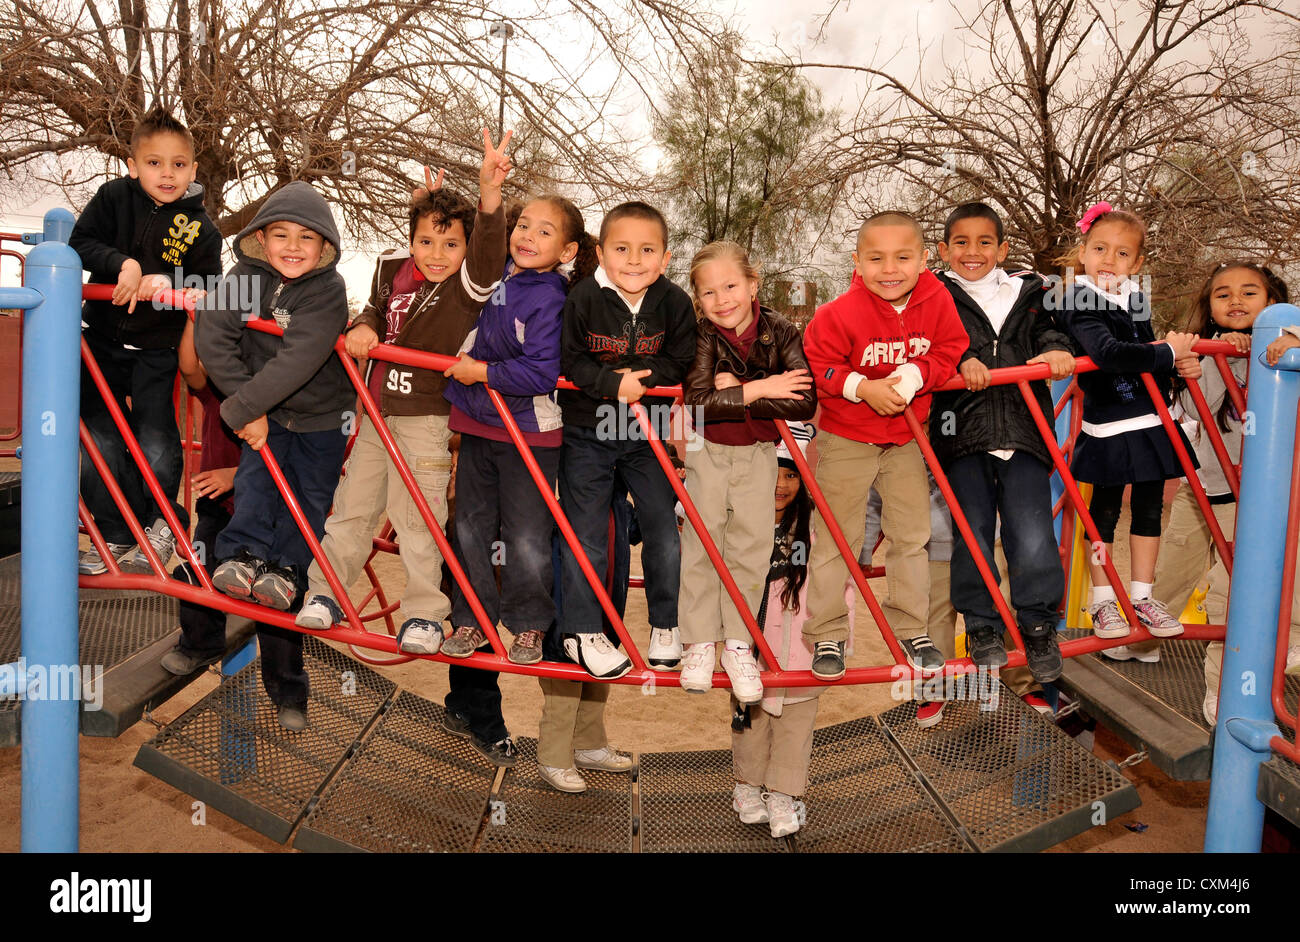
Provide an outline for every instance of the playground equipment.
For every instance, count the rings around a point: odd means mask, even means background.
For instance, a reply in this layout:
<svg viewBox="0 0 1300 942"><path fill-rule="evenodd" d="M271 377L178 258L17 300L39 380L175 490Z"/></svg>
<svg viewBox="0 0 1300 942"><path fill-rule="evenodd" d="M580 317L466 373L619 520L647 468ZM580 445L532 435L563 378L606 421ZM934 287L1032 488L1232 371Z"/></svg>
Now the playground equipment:
<svg viewBox="0 0 1300 942"><path fill-rule="evenodd" d="M71 581L76 552L76 531L73 527L72 490L76 485L77 450L62 416L76 416L78 370L74 353L78 303L83 293L79 265L71 250L52 238L32 252L26 260L26 288L0 292L0 306L29 308L24 357L30 353L35 360L24 365L24 427L27 431L23 460L31 485L24 491L23 540L24 591L23 650L27 671L10 670L16 680L12 692L25 692L24 681L39 666L76 663L75 590ZM49 701L28 697L23 712L24 785L23 844L24 850L70 850L76 848L76 702ZM104 550L103 539L90 516L83 512L80 519L91 541L110 562L108 574L79 580L85 589L143 591L198 602L255 620L294 629L291 616L232 599L215 592L186 534L173 515L123 415L112 400L101 373L83 343L82 358L91 377L107 401L115 421L143 475L178 538L177 552L192 563L201 583L196 587L171 579L143 536L142 524L136 519L83 426L80 441L90 460L98 467L133 533L151 560L152 575L123 574ZM1027 404L1051 453L1058 474L1060 491L1056 507L1063 565L1072 564L1079 529L1091 543L1099 540L1084 498L1068 470L1068 457L1080 424L1078 387L1071 384L1059 395L1055 417L1059 428L1054 430L1032 396L1030 384L1047 378L1046 365L995 371L994 382L1016 384ZM401 477L438 544L492 648L492 654L478 653L462 663L480 668L582 680L592 679L576 665L550 662L526 666L509 663L494 625L488 624L482 608L396 446L353 362L344 354L341 341L336 348L356 388L366 415L373 421ZM327 632L311 632L384 656L376 663L393 663L414 659L397 651L390 616L396 604L389 603L371 568L372 590L360 606L353 603L308 529L270 449L260 452L271 474L312 549L344 611L345 623ZM1223 697L1219 717L1232 734L1229 738L1249 751L1216 747L1216 782L1225 783L1214 792L1219 808L1236 808L1236 802L1252 806L1257 818L1263 814L1254 786L1260 762L1276 729L1260 711L1262 692L1253 700L1243 700L1244 694ZM502 399L492 391L493 402L553 514L562 537L568 541L600 603L633 662L634 670L617 682L627 684L652 683L662 687L677 686L677 675L650 672L610 599L604 583L583 552ZM1271 484L1276 491L1282 459L1293 454L1294 434L1277 435L1288 443L1267 452L1251 445L1262 436L1272 439L1276 423L1285 425L1300 393L1289 387L1291 399L1275 402L1267 411L1267 427L1263 411L1255 410L1257 435L1247 441L1247 476L1242 483L1242 520L1258 491L1261 495ZM912 675L867 580L871 576L858 565L839 523L825 513L830 534L844 558L859 594L877 623L894 663L851 669L841 684L892 682ZM687 512L688 524L696 527L719 576L752 633L757 650L769 666L776 663L709 535L704 531L689 496L674 473L663 443L656 438L644 409L637 405L632 411ZM1109 642L1090 636L1073 638L1061 644L1066 658L1078 658L1109 646L1149 638L1135 616L1122 583L1110 560L1105 561L1106 572L1134 629L1127 638ZM1253 672L1258 679L1275 675L1275 691L1280 691L1281 667L1274 672L1263 656L1274 649L1258 637L1225 662L1224 677ZM977 563L1016 646L1010 654L1010 667L1025 664L1023 646L1013 617L997 588L991 565L977 556ZM453 358L381 345L371 354L375 359L429 368L444 368ZM1269 567L1261 562L1248 566L1232 592L1235 607L1239 596L1260 602L1266 595L1276 601L1282 597L1271 580L1260 589L1252 589L1255 579ZM923 435L917 437L951 509L957 531L967 536L970 529ZM809 467L782 423L777 424L820 511L826 504ZM774 669L763 672L764 683L776 686L805 686L820 683L809 673ZM1294 308L1275 308L1262 317L1256 330L1256 359L1271 330L1276 337L1277 319L1300 315ZM1233 612L1229 630L1260 635L1259 618L1244 601ZM1204 421L1226 473L1236 489L1236 474L1212 421ZM1226 357L1234 352L1226 343L1202 343L1197 350L1212 355L1218 368L1227 372ZM1190 625L1184 639L1209 640L1223 638L1223 626ZM1210 513L1208 519L1218 549L1231 567L1233 547ZM1145 377L1165 429L1172 433L1173 421L1156 392L1153 379ZM968 659L954 659L945 666L946 675L959 675L974 671ZM898 724L883 717L884 725L872 734L902 748L898 735L885 733ZM1277 495L1260 497L1258 516L1277 515ZM1189 474L1190 485L1204 513L1209 506L1195 474ZM1192 471L1191 460L1174 435L1175 447L1186 471ZM86 297L107 296L109 286L84 286ZM254 320L248 328L280 333L274 323ZM29 648L28 616L44 625L39 638L34 631ZM1198 389L1192 388L1203 421L1210 416ZM366 624L382 619L388 630L384 635L368 629ZM396 550L390 539L376 540L376 552ZM1087 359L1079 360L1078 372L1096 369ZM380 610L364 616L365 607L373 598ZM943 790L927 779L927 787L933 798ZM921 429L910 409L906 417L915 432ZM63 604L46 608L37 606L60 596ZM1269 372L1270 382L1281 375L1294 380L1286 370ZM377 708L363 726L377 722L381 708ZM1218 840L1207 837L1207 849L1219 849ZM1277 560L1276 545L1272 555L1260 555L1260 561ZM382 711L401 701L400 696L390 704L388 691ZM676 389L658 389L656 394L677 395ZM1251 381L1252 409L1255 401L1257 382ZM48 436L42 423L53 414ZM47 233L66 239L66 232L51 231ZM1294 521L1289 545L1294 553ZM968 849L988 849L976 841ZM839 734L821 732L823 740ZM66 592L57 591L67 577ZM961 382L955 379L948 385L955 389ZM1237 810L1225 812L1240 820ZM1271 536L1282 539L1275 526ZM714 683L727 683L720 674ZM1217 753L1223 751L1222 770ZM909 704L897 708L906 714ZM176 295L163 300L180 301ZM1246 402L1238 405L1245 414Z"/></svg>

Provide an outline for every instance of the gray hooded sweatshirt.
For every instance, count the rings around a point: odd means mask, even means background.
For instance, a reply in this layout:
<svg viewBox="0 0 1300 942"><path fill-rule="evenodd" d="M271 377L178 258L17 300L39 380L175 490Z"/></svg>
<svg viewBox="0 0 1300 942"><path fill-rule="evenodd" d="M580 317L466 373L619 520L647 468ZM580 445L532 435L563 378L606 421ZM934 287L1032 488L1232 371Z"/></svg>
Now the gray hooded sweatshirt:
<svg viewBox="0 0 1300 942"><path fill-rule="evenodd" d="M264 415L292 432L312 432L343 428L355 409L356 393L332 348L349 319L345 282L336 269L341 242L327 203L307 182L293 182L276 191L235 239L236 262L215 293L199 302L195 337L197 351L215 388L224 398L220 416L234 430ZM326 241L318 266L296 279L286 280L271 265L255 233L278 220L296 223L321 234ZM252 319L274 320L285 331L282 338L244 327Z"/></svg>

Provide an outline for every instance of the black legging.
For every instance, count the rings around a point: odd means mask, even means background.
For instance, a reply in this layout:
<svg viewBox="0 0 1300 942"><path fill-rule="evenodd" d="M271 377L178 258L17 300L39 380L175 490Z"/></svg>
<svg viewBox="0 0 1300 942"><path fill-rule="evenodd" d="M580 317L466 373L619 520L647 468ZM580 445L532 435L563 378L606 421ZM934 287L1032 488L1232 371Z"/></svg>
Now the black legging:
<svg viewBox="0 0 1300 942"><path fill-rule="evenodd" d="M1157 537L1161 536L1161 523L1164 480L1133 482L1130 498L1131 520L1130 535ZM1120 513L1124 489L1127 485L1095 485L1089 507L1102 542L1106 544L1113 544L1115 529Z"/></svg>

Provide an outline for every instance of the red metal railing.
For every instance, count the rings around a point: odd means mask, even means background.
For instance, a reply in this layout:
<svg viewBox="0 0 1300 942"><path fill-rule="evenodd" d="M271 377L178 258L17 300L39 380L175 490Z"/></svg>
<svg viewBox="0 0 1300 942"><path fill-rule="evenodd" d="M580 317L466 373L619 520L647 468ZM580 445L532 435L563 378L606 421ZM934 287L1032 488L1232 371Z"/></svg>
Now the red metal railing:
<svg viewBox="0 0 1300 942"><path fill-rule="evenodd" d="M82 426L87 452L132 531L150 558L153 575L126 575L110 561L107 575L81 578L85 586L154 590L274 625L324 636L387 657L370 660L378 664L416 659L445 660L442 655L420 656L398 652L391 615L399 603L389 602L368 560L365 568L372 587L360 607L353 604L310 530L269 446L260 453L345 613L345 623L321 633L295 627L292 615L229 598L215 590L173 514L126 421L109 394L105 397L115 422L149 487L178 537L178 550L194 565L202 584L196 587L167 577L118 487ZM549 662L524 666L508 662L502 642L414 479L354 362L346 355L341 337L335 348L360 398L362 413L369 417L493 651L477 653L460 663L498 671L591 680L578 665ZM1073 543L1073 508L1092 542L1099 543L1099 535L1067 464L1080 428L1082 395L1075 382L1056 405L1056 416L1071 401L1071 433L1060 446L1029 385L1049 377L1046 364L994 370L992 383L1017 385L1049 450L1065 491L1054 510L1064 514L1061 545L1063 564ZM489 388L489 397L635 669L618 682L677 685L677 674L649 672L599 574L595 572L503 399ZM912 674L868 581L878 570L860 566L840 525L831 514L810 467L783 422L777 426L865 604L875 620L894 663L848 670L842 684L891 682ZM632 410L710 559L767 664L777 665L760 629L694 507L644 409L638 403ZM1145 377L1156 407L1226 564L1231 567L1231 545L1220 530L1154 381ZM1063 642L1063 655L1073 656L1151 637L1138 621L1111 559L1102 564L1133 629L1127 637L1108 641L1092 637ZM976 545L967 520L910 406L904 413L953 515L954 525L971 547ZM990 561L975 553L975 562L1015 644L1008 666L1024 665L1024 648L1014 619L997 586ZM456 358L381 344L371 352L372 359L442 371ZM1200 390L1192 383L1192 394L1203 426L1235 491L1239 478ZM765 685L806 686L821 684L809 673L775 669L762 672ZM1230 376L1225 357L1238 355L1229 344L1204 341L1196 346ZM1223 639L1223 625L1189 625L1185 638ZM83 360L102 395L108 388L88 349L83 344ZM94 545L104 550L103 539L82 505L82 520ZM372 552L396 552L389 529L374 540ZM975 670L969 659L950 660L944 670L954 674ZM247 327L276 335L283 333L272 321L254 320ZM107 297L112 286L86 286L86 297ZM384 619L388 634L367 631L365 621ZM680 397L680 389L670 387L648 390L652 395ZM1078 359L1077 374L1097 369L1086 357ZM360 611L373 600L380 610L362 619ZM963 389L962 380L956 376L939 389ZM180 293L164 292L163 300L180 303ZM1241 398L1234 381L1228 384L1235 401ZM560 388L576 388L561 379Z"/></svg>

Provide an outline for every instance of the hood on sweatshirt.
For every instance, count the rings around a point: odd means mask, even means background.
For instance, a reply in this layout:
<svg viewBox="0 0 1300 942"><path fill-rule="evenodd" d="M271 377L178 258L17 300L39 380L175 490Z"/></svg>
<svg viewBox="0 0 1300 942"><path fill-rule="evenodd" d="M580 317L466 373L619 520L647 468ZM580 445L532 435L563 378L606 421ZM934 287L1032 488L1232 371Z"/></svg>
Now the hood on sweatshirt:
<svg viewBox="0 0 1300 942"><path fill-rule="evenodd" d="M258 263L263 267L271 267L262 245L255 236L257 232L275 222L291 222L315 231L326 240L320 260L313 270L302 277L309 277L322 271L335 268L339 260L340 238L327 202L309 183L296 181L284 186L270 196L252 220L236 237L234 250L237 259Z"/></svg>

